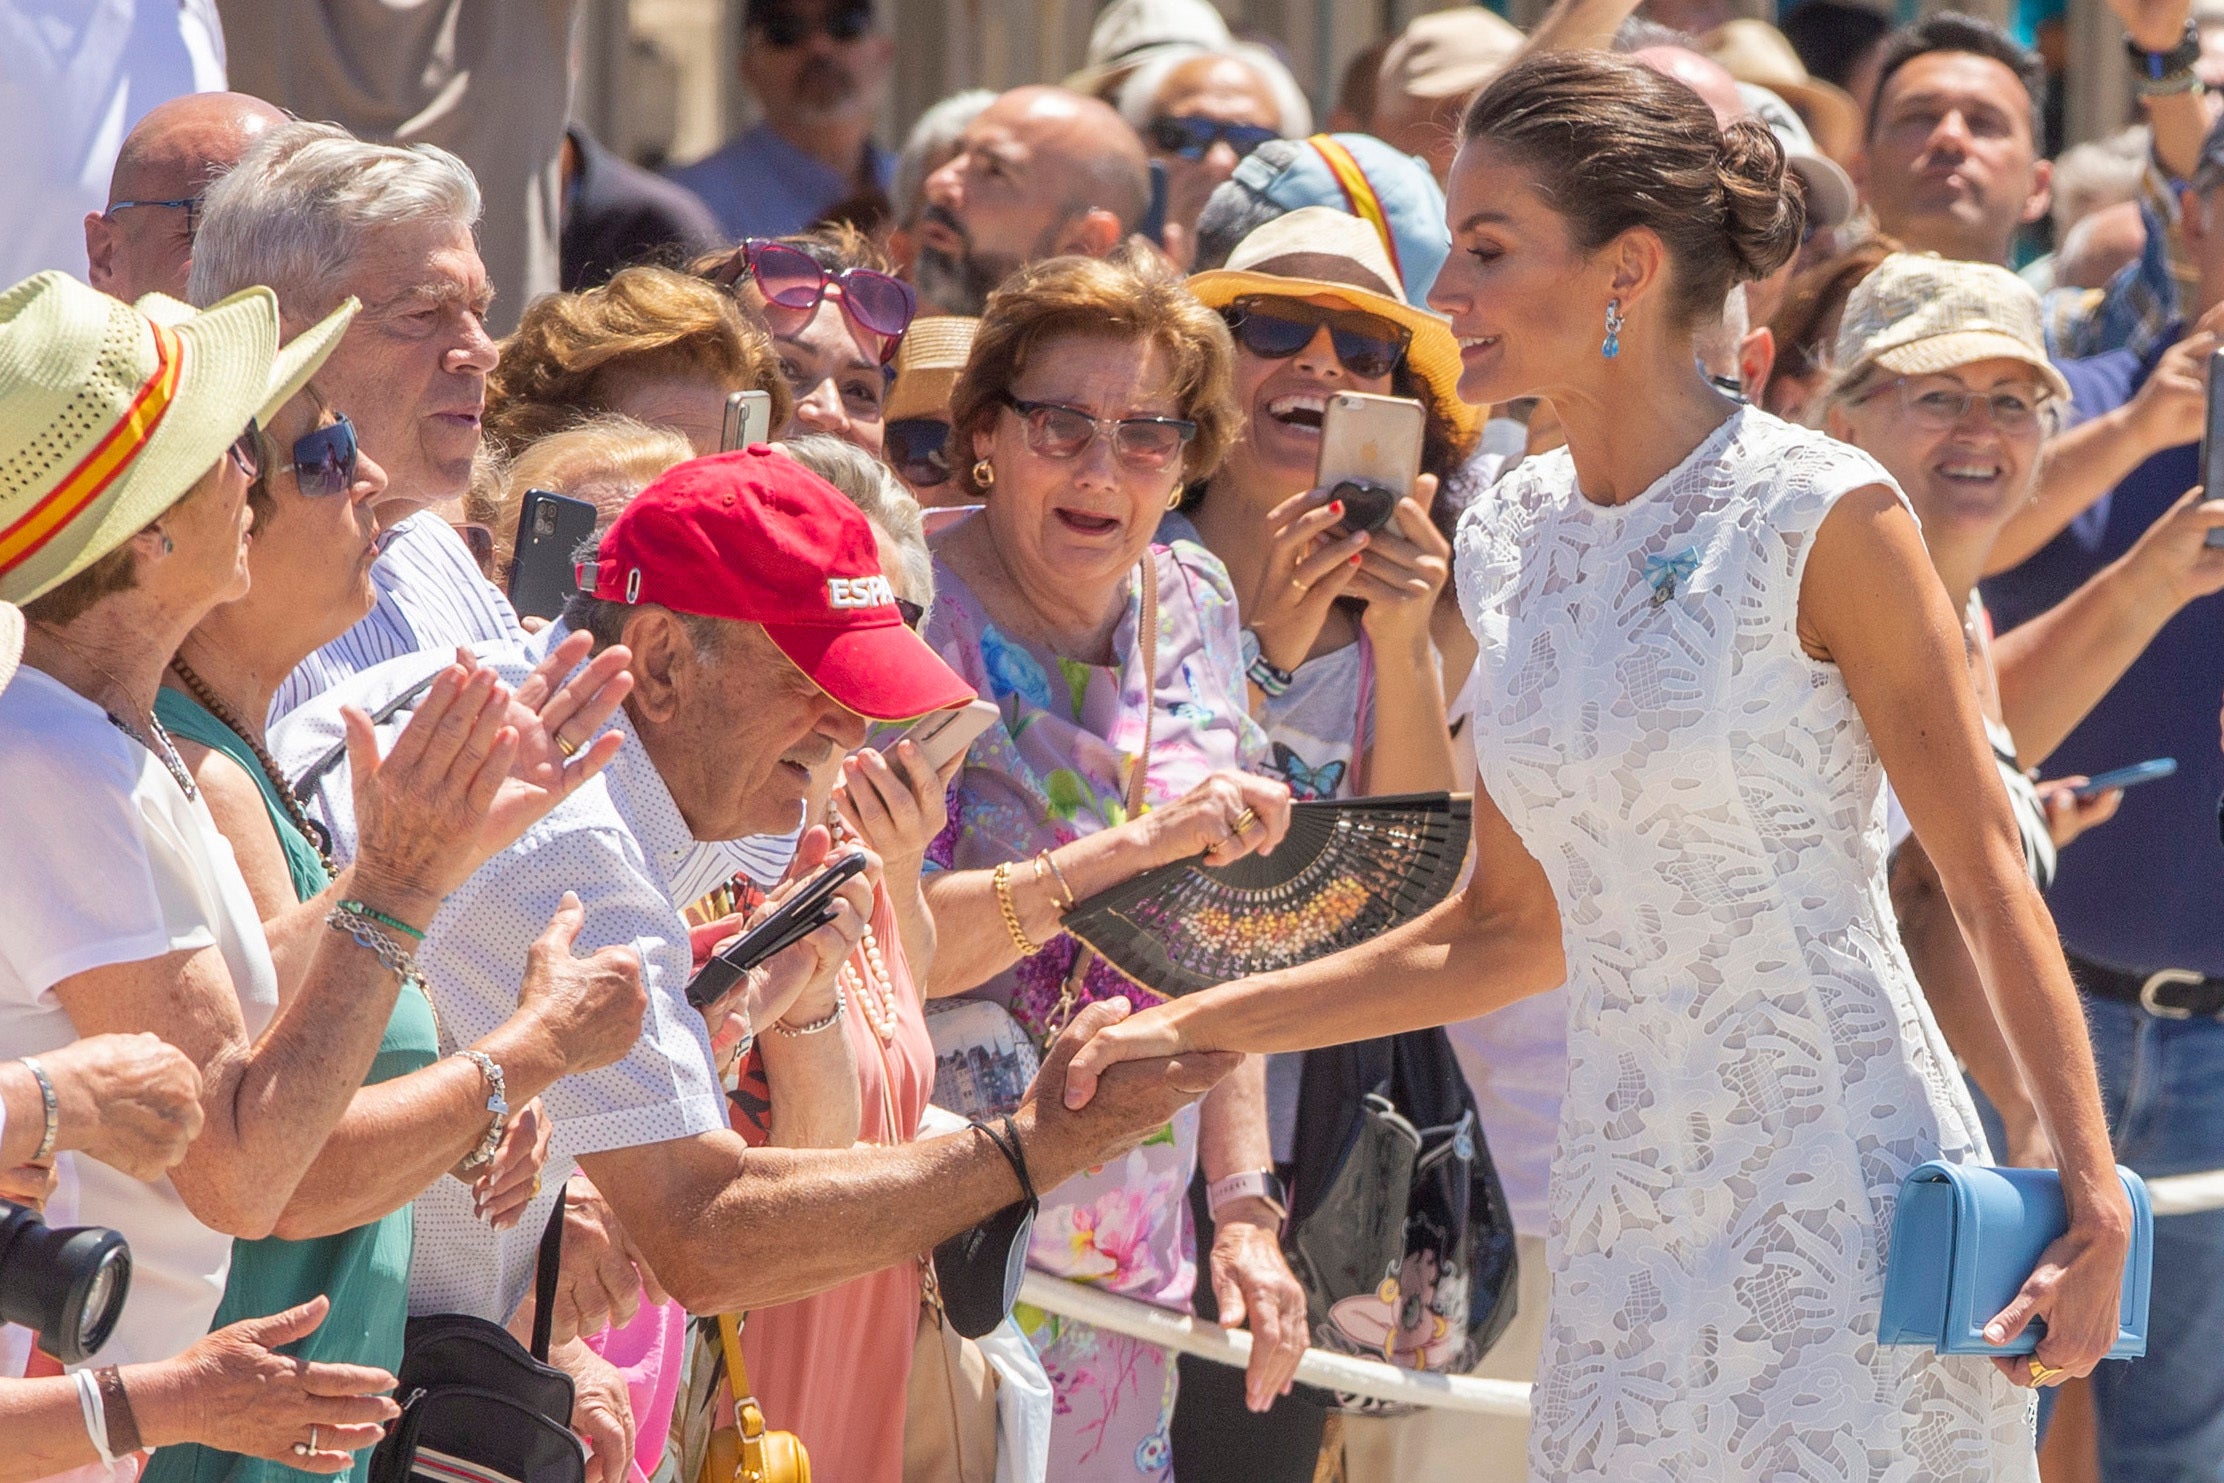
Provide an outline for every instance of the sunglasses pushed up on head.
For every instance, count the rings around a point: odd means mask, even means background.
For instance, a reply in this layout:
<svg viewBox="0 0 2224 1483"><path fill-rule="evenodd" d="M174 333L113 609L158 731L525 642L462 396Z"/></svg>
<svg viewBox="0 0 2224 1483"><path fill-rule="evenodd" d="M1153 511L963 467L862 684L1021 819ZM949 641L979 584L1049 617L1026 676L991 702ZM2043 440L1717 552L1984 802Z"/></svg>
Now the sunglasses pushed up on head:
<svg viewBox="0 0 2224 1483"><path fill-rule="evenodd" d="M886 273L869 268L849 268L830 272L801 249L766 238L749 238L741 246L741 262L768 305L803 317L815 312L831 287L838 289L837 301L847 322L880 338L882 365L891 363L918 306L912 286Z"/></svg>

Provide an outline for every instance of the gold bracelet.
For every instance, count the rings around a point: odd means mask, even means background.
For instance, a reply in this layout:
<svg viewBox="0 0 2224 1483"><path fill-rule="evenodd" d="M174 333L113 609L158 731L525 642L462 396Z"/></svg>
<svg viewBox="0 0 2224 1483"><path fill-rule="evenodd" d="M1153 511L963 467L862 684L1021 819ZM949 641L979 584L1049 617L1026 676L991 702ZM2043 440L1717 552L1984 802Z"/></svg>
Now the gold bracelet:
<svg viewBox="0 0 2224 1483"><path fill-rule="evenodd" d="M1010 937L1022 957L1031 957L1042 949L1029 939L1025 932L1014 903L1010 882L1011 862L998 863L991 874L998 904Z"/></svg>
<svg viewBox="0 0 2224 1483"><path fill-rule="evenodd" d="M1071 912L1076 904L1076 898L1049 850L1044 848L1035 858L1035 877L1038 883L1044 882L1046 867L1050 877L1055 879L1059 898L1058 907L1061 917Z"/></svg>

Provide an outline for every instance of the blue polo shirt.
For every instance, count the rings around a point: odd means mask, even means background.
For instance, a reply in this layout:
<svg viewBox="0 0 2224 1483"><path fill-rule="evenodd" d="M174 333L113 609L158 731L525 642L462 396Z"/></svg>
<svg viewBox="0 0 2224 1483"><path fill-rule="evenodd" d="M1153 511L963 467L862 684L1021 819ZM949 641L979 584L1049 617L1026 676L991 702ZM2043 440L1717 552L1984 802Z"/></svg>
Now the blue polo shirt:
<svg viewBox="0 0 2224 1483"><path fill-rule="evenodd" d="M2047 775L2093 774L2146 759L2171 755L2180 765L2174 777L2128 790L2118 815L2065 849L2048 900L2068 948L2086 958L2131 972L2181 966L2224 978L2224 850L2218 838L2217 806L2224 783L2224 755L2219 752L2219 705L2224 693L2224 593L2193 601L2178 613L2044 766ZM2054 606L2127 549L2198 481L2198 444L2186 444L2151 457L2024 564L1982 585L1998 628L2011 628ZM2147 357L2124 351L2057 363L2075 393L2073 417L2079 421L2126 404L2184 328L2177 325Z"/></svg>
<svg viewBox="0 0 2224 1483"><path fill-rule="evenodd" d="M857 191L858 180L838 173L783 138L769 123L759 123L700 161L668 172L669 176L707 204L726 232L736 241L752 236L777 237L800 233ZM892 185L895 157L870 140L865 147L871 181L885 193Z"/></svg>

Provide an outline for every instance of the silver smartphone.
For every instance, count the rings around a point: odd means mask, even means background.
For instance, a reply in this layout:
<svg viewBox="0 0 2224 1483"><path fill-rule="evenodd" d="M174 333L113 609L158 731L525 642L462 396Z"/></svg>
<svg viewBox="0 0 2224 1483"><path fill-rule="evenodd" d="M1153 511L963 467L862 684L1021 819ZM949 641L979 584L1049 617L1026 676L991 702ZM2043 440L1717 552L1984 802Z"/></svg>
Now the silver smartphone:
<svg viewBox="0 0 2224 1483"><path fill-rule="evenodd" d="M908 738L919 748L923 762L938 773L968 748L975 739L1000 717L1000 709L990 701L976 699L965 706L937 711L909 723L894 723L878 728L868 739L867 744L885 755L891 752L897 743Z"/></svg>
<svg viewBox="0 0 2224 1483"><path fill-rule="evenodd" d="M1379 530L1390 521L1397 501L1410 493L1419 474L1426 420L1424 406L1415 399L1353 392L1331 394L1323 415L1320 451L1316 467L1315 488L1331 492L1345 504L1345 517L1336 534Z"/></svg>
<svg viewBox="0 0 2224 1483"><path fill-rule="evenodd" d="M730 393L726 400L720 448L724 452L768 442L771 435L770 417L771 407L769 393L762 390L743 390Z"/></svg>

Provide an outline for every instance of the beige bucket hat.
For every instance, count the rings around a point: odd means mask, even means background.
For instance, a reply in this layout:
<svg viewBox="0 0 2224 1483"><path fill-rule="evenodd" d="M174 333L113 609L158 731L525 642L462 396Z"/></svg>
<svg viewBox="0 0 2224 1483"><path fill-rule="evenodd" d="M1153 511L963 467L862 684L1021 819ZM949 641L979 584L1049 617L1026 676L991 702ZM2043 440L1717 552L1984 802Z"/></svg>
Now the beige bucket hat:
<svg viewBox="0 0 2224 1483"><path fill-rule="evenodd" d="M882 417L889 422L947 413L952 388L969 357L981 320L964 316L930 316L912 321L895 358L895 377Z"/></svg>
<svg viewBox="0 0 2224 1483"><path fill-rule="evenodd" d="M1459 400L1457 389L1462 367L1458 346L1446 319L1409 302L1375 228L1363 219L1329 207L1306 207L1288 212L1256 228L1235 247L1225 267L1193 275L1187 283L1194 296L1209 307L1223 310L1244 297L1259 296L1306 299L1324 295L1390 320L1412 331L1406 359L1465 433L1480 427L1480 411Z"/></svg>
<svg viewBox="0 0 2224 1483"><path fill-rule="evenodd" d="M45 272L0 293L0 598L20 605L46 593L120 545L177 501L221 459L251 419L264 423L301 388L334 347L358 307L353 299L281 348L278 301L268 288L249 288L201 312L156 294L129 306L58 272Z"/></svg>
<svg viewBox="0 0 2224 1483"><path fill-rule="evenodd" d="M1897 253L1888 257L1851 292L1843 312L1836 345L1836 386L1847 387L1874 366L1898 375L1932 374L1994 357L2029 364L2056 398L2067 401L2072 391L2046 354L2039 296L2015 274L1996 265L1945 259L1934 254Z"/></svg>

